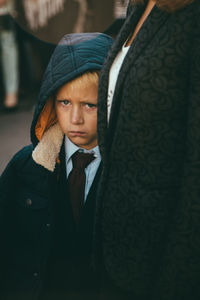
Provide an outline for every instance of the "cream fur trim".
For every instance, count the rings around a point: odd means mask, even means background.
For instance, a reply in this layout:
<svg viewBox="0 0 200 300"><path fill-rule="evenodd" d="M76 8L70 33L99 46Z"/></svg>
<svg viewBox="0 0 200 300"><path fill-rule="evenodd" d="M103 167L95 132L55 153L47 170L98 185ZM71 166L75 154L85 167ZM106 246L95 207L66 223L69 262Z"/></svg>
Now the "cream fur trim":
<svg viewBox="0 0 200 300"><path fill-rule="evenodd" d="M56 123L56 124L49 128L48 130L43 136L41 140L36 147L33 152L32 155L33 160L38 164L42 166L52 172L54 171L56 163L56 160L60 152L61 147L63 140L64 135L58 123Z"/></svg>

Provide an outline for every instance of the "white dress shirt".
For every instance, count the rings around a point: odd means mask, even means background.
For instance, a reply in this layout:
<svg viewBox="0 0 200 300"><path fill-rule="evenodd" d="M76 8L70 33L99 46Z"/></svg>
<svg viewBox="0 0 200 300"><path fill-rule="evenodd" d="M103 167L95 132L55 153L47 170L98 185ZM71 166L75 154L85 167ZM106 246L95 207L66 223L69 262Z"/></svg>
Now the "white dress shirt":
<svg viewBox="0 0 200 300"><path fill-rule="evenodd" d="M130 46L125 46L125 44L124 44L121 50L116 57L111 67L109 75L109 83L108 90L107 107L107 111L108 121L109 123L111 109L112 105L113 98L116 85L119 73L120 70L123 63L124 59L127 54L128 50L129 50Z"/></svg>
<svg viewBox="0 0 200 300"><path fill-rule="evenodd" d="M72 155L78 150L85 153L90 153L94 154L95 158L85 169L86 178L85 191L85 195L84 200L85 202L90 189L101 161L101 157L99 149L99 148L97 145L95 148L88 150L81 148L77 146L73 143L70 140L66 135L65 137L65 143L66 163L66 173L67 177L68 177L73 167L72 160Z"/></svg>

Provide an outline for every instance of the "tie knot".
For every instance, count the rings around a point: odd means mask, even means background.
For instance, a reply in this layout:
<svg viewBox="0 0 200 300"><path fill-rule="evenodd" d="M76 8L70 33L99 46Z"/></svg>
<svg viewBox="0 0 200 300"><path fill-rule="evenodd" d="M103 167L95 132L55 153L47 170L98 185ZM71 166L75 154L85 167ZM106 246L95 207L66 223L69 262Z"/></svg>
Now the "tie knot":
<svg viewBox="0 0 200 300"><path fill-rule="evenodd" d="M95 157L94 158L94 154L90 153L85 153L77 151L77 152L74 153L72 157L73 167L73 168L80 169L84 169L93 161Z"/></svg>

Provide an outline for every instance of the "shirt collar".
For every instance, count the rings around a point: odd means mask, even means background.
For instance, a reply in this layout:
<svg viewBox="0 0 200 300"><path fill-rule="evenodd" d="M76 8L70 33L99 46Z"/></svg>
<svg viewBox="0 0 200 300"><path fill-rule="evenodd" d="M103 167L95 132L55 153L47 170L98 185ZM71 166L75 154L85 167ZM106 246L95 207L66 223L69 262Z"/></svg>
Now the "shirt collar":
<svg viewBox="0 0 200 300"><path fill-rule="evenodd" d="M66 158L66 162L68 162L71 158L74 153L79 150L85 153L94 153L95 158L99 158L101 157L100 154L99 147L98 145L95 147L89 150L84 149L77 146L73 143L71 141L66 135L65 138L65 148Z"/></svg>

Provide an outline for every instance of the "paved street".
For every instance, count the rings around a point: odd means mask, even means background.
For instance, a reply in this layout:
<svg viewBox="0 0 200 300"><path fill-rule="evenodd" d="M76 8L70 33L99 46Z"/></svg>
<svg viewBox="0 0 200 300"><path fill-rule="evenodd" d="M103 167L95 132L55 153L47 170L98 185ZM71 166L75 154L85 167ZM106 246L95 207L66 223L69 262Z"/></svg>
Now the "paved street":
<svg viewBox="0 0 200 300"><path fill-rule="evenodd" d="M35 99L31 98L29 99L20 99L19 103L19 107L17 111L10 113L0 110L0 168L0 174L1 174L8 162L12 157L21 147L30 143L30 127L32 119L34 103Z"/></svg>

